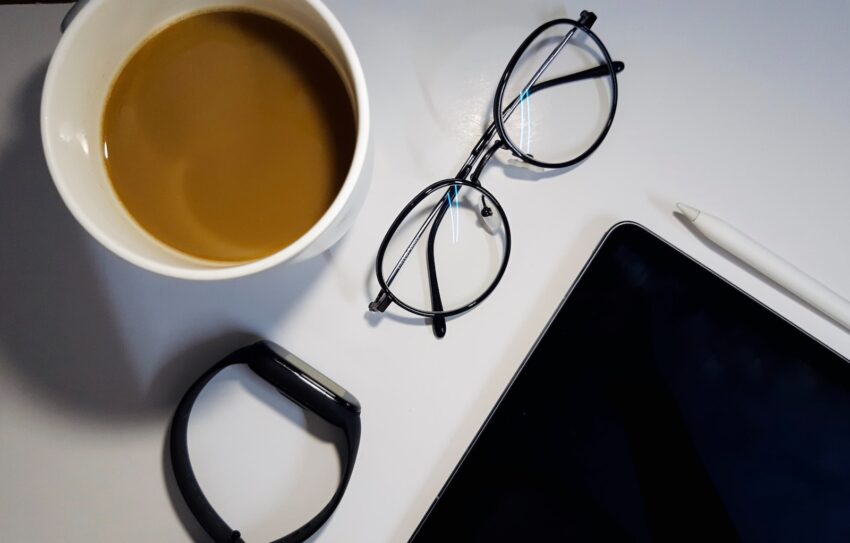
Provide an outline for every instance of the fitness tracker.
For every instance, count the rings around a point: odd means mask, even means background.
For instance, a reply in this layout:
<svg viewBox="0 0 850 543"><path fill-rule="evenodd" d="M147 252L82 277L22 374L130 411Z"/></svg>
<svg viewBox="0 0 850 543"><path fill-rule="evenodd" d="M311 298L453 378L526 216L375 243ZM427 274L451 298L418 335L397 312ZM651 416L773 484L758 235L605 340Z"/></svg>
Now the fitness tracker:
<svg viewBox="0 0 850 543"><path fill-rule="evenodd" d="M358 450L360 435L360 405L355 397L333 381L284 349L268 341L260 341L231 353L200 377L185 394L178 407L171 425L170 440L171 462L178 487L189 508L204 530L217 542L244 542L239 531L232 529L214 510L202 492L191 466L187 444L187 427L193 405L200 392L214 376L227 366L246 363L252 371L271 384L284 395L301 406L343 430L347 443L340 484L328 504L312 519L300 528L272 543L294 543L303 541L317 531L329 518L339 503L350 479Z"/></svg>

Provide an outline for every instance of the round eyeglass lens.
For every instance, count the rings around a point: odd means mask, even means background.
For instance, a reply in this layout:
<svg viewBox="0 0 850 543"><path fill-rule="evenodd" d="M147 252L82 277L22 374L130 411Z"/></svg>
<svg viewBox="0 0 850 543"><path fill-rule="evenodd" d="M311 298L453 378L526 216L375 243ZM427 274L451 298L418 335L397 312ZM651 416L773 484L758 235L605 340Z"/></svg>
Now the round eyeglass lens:
<svg viewBox="0 0 850 543"><path fill-rule="evenodd" d="M507 81L498 109L503 112L506 107L513 110L504 123L504 135L519 151L538 161L548 164L563 164L580 158L601 141L614 110L615 75L611 75L605 54L600 46L586 31L570 23L562 22L549 27L537 36L521 53ZM537 87L526 88L537 72L548 60L549 64L536 82ZM596 68L595 77L571 78L567 77ZM553 59L549 57L557 51Z"/></svg>
<svg viewBox="0 0 850 543"><path fill-rule="evenodd" d="M506 261L509 235L506 221L499 205L474 185L445 182L431 187L420 193L387 242L387 246L379 266L390 291L398 301L421 313L442 313L462 310L475 302L499 281ZM429 259L433 264L440 301L432 299L432 284L429 278ZM421 236L413 247L409 246L421 231Z"/></svg>

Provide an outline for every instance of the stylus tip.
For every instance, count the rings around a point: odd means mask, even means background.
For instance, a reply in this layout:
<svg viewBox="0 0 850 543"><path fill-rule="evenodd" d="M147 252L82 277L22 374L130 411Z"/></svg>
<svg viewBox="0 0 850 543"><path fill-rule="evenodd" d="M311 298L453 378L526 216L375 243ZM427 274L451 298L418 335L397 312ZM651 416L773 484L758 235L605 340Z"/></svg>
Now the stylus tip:
<svg viewBox="0 0 850 543"><path fill-rule="evenodd" d="M700 213L701 212L697 209L682 203L677 203L676 206L682 214L686 217L692 222L696 220Z"/></svg>

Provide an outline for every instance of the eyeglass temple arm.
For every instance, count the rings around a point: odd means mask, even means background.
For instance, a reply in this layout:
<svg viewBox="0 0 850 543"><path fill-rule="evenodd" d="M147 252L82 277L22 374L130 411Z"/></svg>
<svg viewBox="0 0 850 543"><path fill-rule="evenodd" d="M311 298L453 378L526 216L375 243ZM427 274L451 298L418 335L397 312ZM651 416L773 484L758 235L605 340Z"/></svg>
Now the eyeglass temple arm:
<svg viewBox="0 0 850 543"><path fill-rule="evenodd" d="M424 229L431 226L428 238L427 249L427 263L430 291L433 311L443 311L443 307L436 272L434 249L437 231L448 208L458 196L456 190L453 195L451 189L447 193L448 202L444 198L436 205L408 248L409 251L419 240ZM369 310L382 312L386 310L392 301L385 290L382 288L375 300L369 304ZM432 319L432 327L436 337L441 338L445 336L446 330L446 324L445 317L435 315ZM387 280L388 285L400 265L398 263L396 268Z"/></svg>
<svg viewBox="0 0 850 543"><path fill-rule="evenodd" d="M435 255L435 248L436 234L444 216L450 205L442 204L446 200L442 200L440 209L430 230L427 243L427 263L429 283L432 306L432 311L441 311L444 309L442 304L436 270ZM433 316L431 322L433 333L438 338L444 337L446 333L446 319L442 316ZM455 191L454 198L457 198L457 191ZM453 196L449 194L450 200Z"/></svg>
<svg viewBox="0 0 850 543"><path fill-rule="evenodd" d="M442 205L440 210L436 216L430 231L427 243L427 265L432 307L432 311L442 311L443 309L436 270L435 253L435 243L437 231L449 207L448 205ZM497 140L487 151L478 163L475 169L470 176L471 181L479 183L478 179L484 167L489 160L502 145L501 140ZM445 316L433 316L431 322L433 331L436 337L441 338L445 336L447 327ZM452 195L450 190L448 196L451 202ZM453 198L458 198L456 190Z"/></svg>
<svg viewBox="0 0 850 543"><path fill-rule="evenodd" d="M593 68L551 79L531 86L526 97L545 89L563 84L601 77L608 75L610 71L607 65L603 64ZM459 171L456 177L461 178L466 178L475 163L496 135L496 125L492 121L475 146ZM503 120L507 121L522 96L518 94L503 110ZM623 71L626 65L621 61L615 61L611 63L617 74Z"/></svg>
<svg viewBox="0 0 850 543"><path fill-rule="evenodd" d="M601 77L608 75L610 71L606 63L583 71L552 79L533 85L529 90L529 94L554 86L562 84ZM625 66L622 61L613 61L612 65L616 74L622 72ZM519 99L518 96L515 100Z"/></svg>
<svg viewBox="0 0 850 543"><path fill-rule="evenodd" d="M386 285L388 286L392 283L414 248L426 230L435 218L441 211L443 203L442 198L439 203L432 209L428 216L419 228L411 241L386 279ZM368 307L371 312L384 312L392 302L392 299L386 290L382 288L375 300L370 303Z"/></svg>

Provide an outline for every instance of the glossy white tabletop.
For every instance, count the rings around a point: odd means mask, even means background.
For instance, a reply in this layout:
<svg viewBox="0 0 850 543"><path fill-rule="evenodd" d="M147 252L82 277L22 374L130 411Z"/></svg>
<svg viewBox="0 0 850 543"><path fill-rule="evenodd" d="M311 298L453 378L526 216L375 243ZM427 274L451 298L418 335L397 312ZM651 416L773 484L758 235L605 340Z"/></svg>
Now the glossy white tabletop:
<svg viewBox="0 0 850 543"><path fill-rule="evenodd" d="M202 284L164 278L134 268L103 249L75 223L52 186L42 155L38 125L40 89L65 6L0 6L0 527L5 541L184 541L202 537L170 483L164 447L169 418L182 392L204 368L253 337L267 337L287 347L355 393L363 405L363 436L354 476L339 509L315 541L405 542L604 232L620 219L639 221L845 356L850 356L850 335L692 235L671 212L675 201L684 201L722 217L850 299L850 64L850 3L676 2L445 1L415 2L327 0L359 49L372 102L374 168L370 197L352 232L329 253L300 265L286 266L243 280ZM569 172L535 182L518 180L510 169L489 167L485 182L505 206L513 227L513 255L504 281L481 308L449 322L447 336L439 342L419 320L404 317L366 318L366 306L374 291L374 253L386 227L407 199L426 184L454 174L487 118L495 83L512 51L531 29L551 17L576 15L590 8L600 17L594 28L626 70L620 76L620 106L610 136L588 161ZM199 400L188 437L200 481L223 516L250 541L269 541L302 524L331 496L338 474L332 431L238 368L216 381Z"/></svg>

